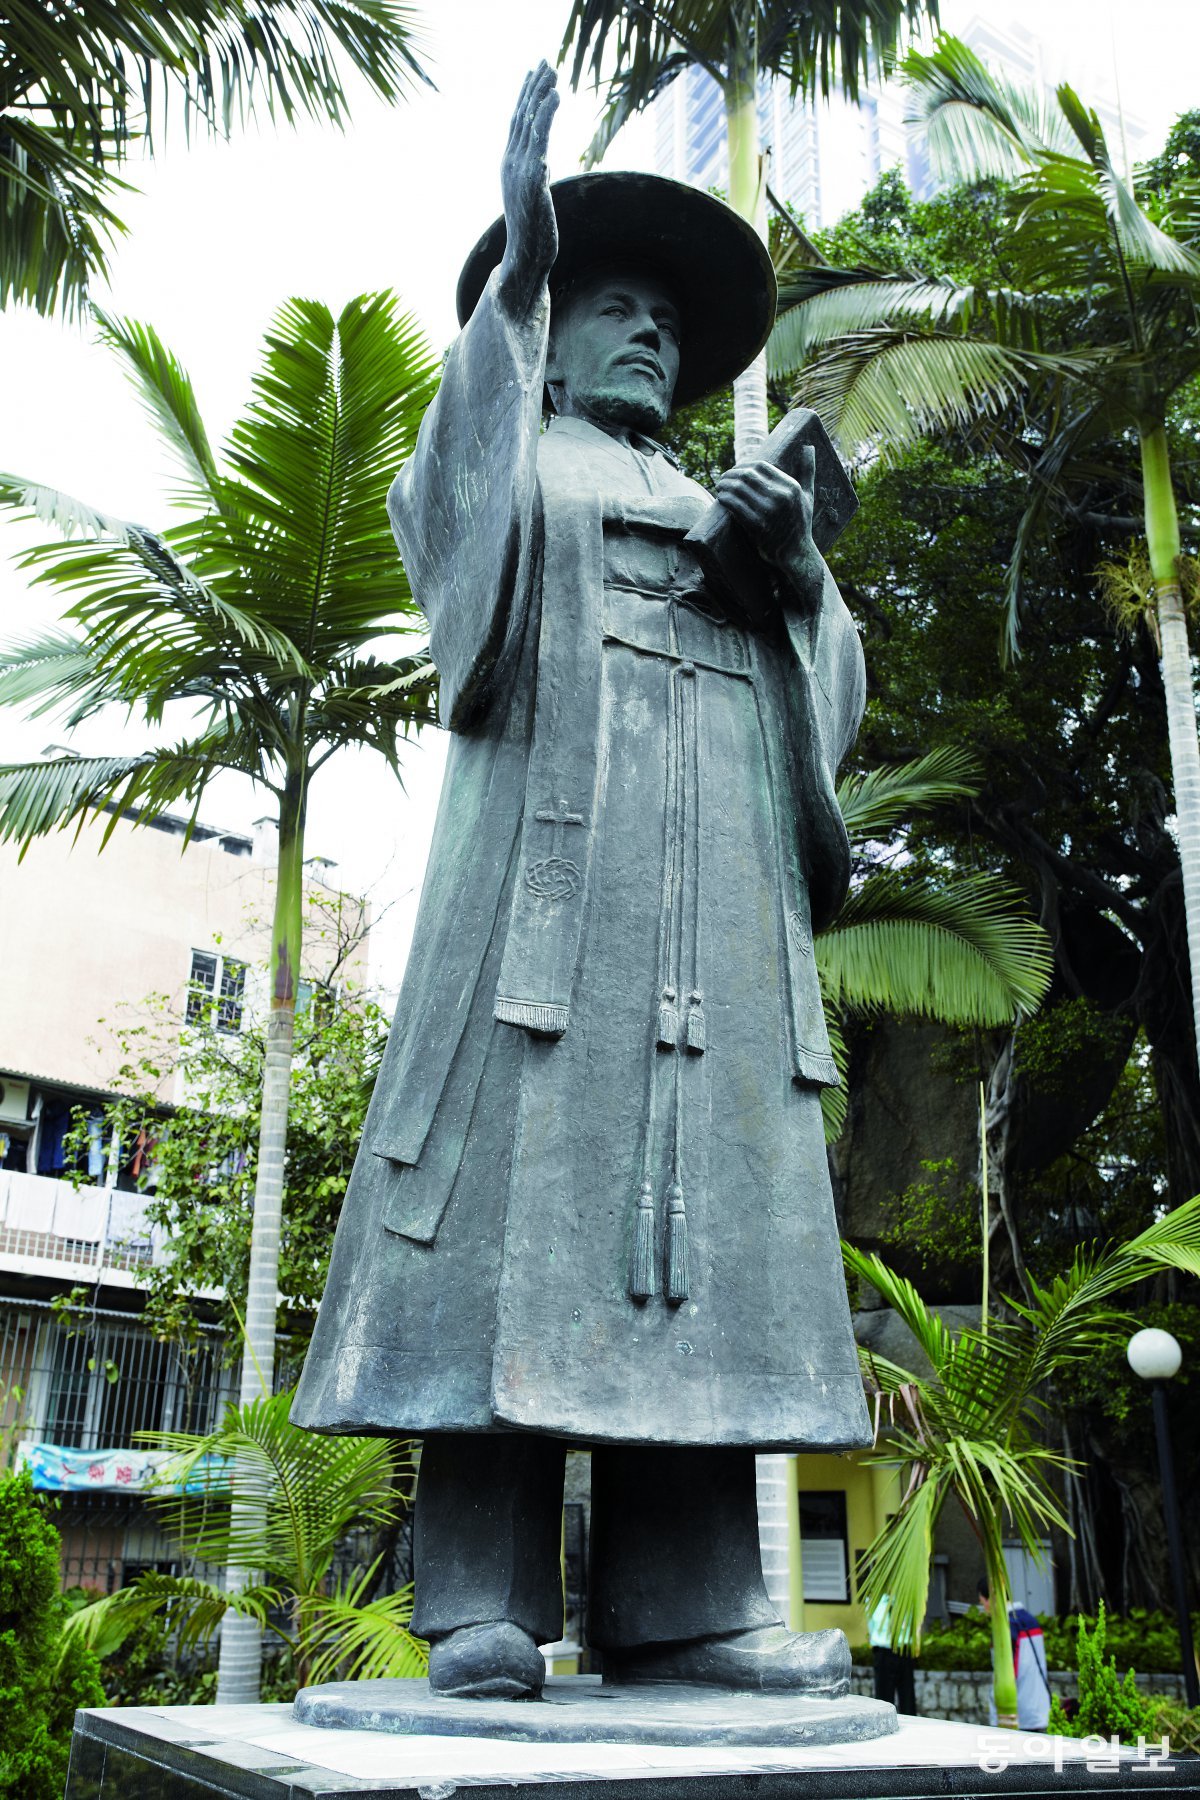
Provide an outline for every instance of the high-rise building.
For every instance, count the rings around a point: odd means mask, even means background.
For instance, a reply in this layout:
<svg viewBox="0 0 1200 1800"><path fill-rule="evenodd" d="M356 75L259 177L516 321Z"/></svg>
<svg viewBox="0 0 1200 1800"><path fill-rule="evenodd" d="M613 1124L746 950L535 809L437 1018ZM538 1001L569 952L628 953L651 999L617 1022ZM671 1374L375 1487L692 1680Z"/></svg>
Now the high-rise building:
<svg viewBox="0 0 1200 1800"><path fill-rule="evenodd" d="M928 198L935 185L922 137L906 120L908 96L900 81L883 81L864 91L857 105L833 95L828 101L793 100L784 81L764 78L759 84L758 109L762 145L769 154L768 180L776 196L792 205L809 226L828 226L857 204L886 168L898 167L916 198ZM704 188L726 189L729 179L723 100L718 86L704 70L692 65L654 102L655 162L659 172ZM1024 27L975 16L960 35L985 62L1021 82L1053 86L1058 74L1048 70L1041 42ZM1114 79L1101 68L1080 68L1074 75L1080 91L1097 112L1118 160L1132 162L1145 153L1145 126L1121 109Z"/></svg>

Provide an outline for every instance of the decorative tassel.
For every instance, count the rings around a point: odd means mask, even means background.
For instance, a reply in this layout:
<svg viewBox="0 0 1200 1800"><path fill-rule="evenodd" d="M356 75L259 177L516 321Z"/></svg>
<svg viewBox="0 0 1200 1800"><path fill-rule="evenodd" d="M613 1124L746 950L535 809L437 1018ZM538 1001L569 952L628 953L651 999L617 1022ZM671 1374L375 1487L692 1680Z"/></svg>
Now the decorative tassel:
<svg viewBox="0 0 1200 1800"><path fill-rule="evenodd" d="M660 1048L676 1048L678 1043L679 1029L679 1015L676 1003L676 990L670 986L665 986L662 991L658 1023L657 1043Z"/></svg>
<svg viewBox="0 0 1200 1800"><path fill-rule="evenodd" d="M664 1294L668 1303L677 1305L689 1298L689 1263L688 1226L682 1189L679 1181L673 1181L668 1188L664 1281Z"/></svg>
<svg viewBox="0 0 1200 1800"><path fill-rule="evenodd" d="M690 995L690 1001L686 1025L686 1043L689 1051L700 1053L706 1049L706 1026L703 1008L703 993L699 990L693 990Z"/></svg>
<svg viewBox="0 0 1200 1800"><path fill-rule="evenodd" d="M653 1185L648 1177L641 1182L637 1200L635 1238L629 1285L629 1296L636 1301L648 1300L654 1290L654 1202Z"/></svg>

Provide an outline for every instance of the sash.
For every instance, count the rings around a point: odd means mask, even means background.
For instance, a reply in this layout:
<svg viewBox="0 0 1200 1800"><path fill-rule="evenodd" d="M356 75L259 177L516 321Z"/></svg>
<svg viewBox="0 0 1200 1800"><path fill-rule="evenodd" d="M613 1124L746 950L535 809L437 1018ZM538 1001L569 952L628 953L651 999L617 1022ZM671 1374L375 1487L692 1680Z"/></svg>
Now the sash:
<svg viewBox="0 0 1200 1800"><path fill-rule="evenodd" d="M534 724L521 836L521 848L494 1007L497 1020L555 1038L567 1029L590 868L597 800L602 641L603 511L590 447L550 433L543 444L539 464L544 527L544 560Z"/></svg>

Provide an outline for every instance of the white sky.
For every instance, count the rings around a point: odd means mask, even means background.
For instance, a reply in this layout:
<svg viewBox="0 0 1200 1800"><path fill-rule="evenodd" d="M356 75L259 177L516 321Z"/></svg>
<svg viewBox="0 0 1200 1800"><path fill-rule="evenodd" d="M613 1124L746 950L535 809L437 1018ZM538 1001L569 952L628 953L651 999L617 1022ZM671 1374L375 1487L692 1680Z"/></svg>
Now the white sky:
<svg viewBox="0 0 1200 1800"><path fill-rule="evenodd" d="M172 142L154 163L134 163L126 173L139 188L120 207L130 231L113 258L111 290L95 297L116 313L150 321L192 374L211 438L218 444L244 405L261 337L279 303L292 294L322 298L336 311L355 293L393 286L440 351L454 332L453 292L465 251L500 209L498 163L523 73L543 55L554 60L567 13L566 0L424 0L429 66L438 85L393 109L359 95L348 133L310 124L290 132L263 124L225 144ZM0 315L0 468L45 482L119 515L160 527L169 523L169 471L150 426L110 355L90 342L86 331L15 311ZM376 756L342 754L316 779L310 801L309 852L334 858L339 882L390 908L374 943L376 977L393 987L402 968L427 851L445 749L439 734L430 733L406 753L404 794ZM1147 145L1156 150L1175 114L1200 101L1200 14L1191 0L1003 0L991 14L997 23L1021 22L1042 40L1048 77L1067 77L1086 96L1090 84L1118 82L1123 103L1147 125ZM56 609L7 559L45 533L0 522L0 642L52 623ZM553 130L552 176L573 173L594 126L595 98L566 93ZM204 817L240 829L266 809L247 784L228 776L211 789ZM0 761L32 756L63 736L52 720L28 722L0 712ZM115 716L78 732L72 743L83 751L133 747L145 739ZM638 120L616 141L606 167L652 167L650 127ZM960 30L979 9L978 0L942 0L943 25Z"/></svg>

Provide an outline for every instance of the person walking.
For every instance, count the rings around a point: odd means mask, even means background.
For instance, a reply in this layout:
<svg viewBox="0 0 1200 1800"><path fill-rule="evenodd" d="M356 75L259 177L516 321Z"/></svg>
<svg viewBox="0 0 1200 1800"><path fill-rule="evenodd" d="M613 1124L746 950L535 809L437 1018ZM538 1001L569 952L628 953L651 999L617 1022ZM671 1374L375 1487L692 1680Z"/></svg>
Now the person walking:
<svg viewBox="0 0 1200 1800"><path fill-rule="evenodd" d="M1037 1618L1025 1608L1009 1601L1008 1611L1017 1689L1018 1729L1042 1732L1047 1728L1051 1699L1043 1630ZM991 1605L990 1587L986 1577L981 1577L978 1583L979 1604L986 1615L990 1615ZM994 1702L989 1723L996 1724Z"/></svg>

